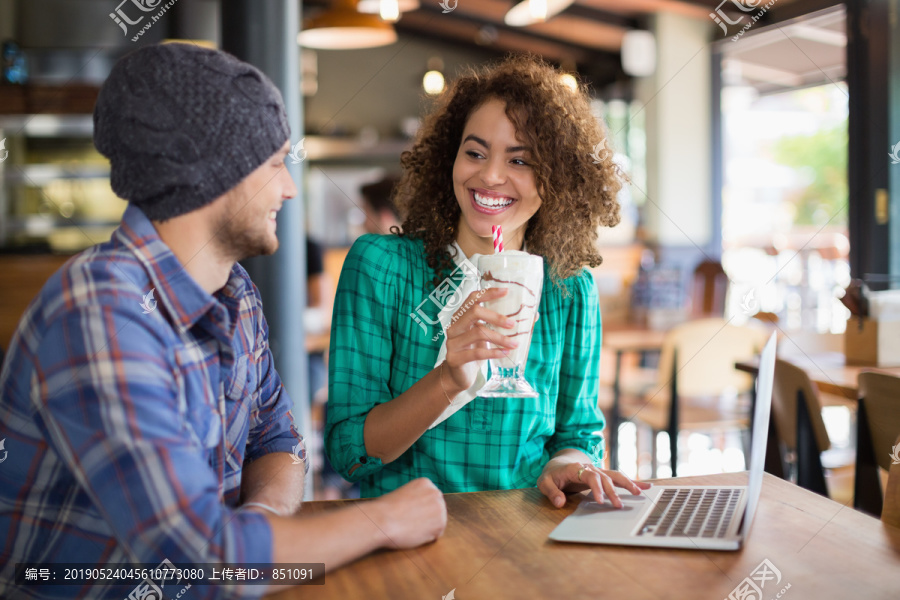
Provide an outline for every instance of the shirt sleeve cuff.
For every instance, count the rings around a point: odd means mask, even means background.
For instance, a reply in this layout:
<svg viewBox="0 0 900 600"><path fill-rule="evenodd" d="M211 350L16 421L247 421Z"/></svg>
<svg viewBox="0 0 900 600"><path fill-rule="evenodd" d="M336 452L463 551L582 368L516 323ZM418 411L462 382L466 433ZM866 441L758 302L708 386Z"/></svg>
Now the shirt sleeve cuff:
<svg viewBox="0 0 900 600"><path fill-rule="evenodd" d="M304 439L302 435L297 434L297 437L289 433L260 444L253 446L252 456L248 451L248 458L250 463L265 455L280 452L291 454L294 464L304 464L305 473L309 473L309 460Z"/></svg>
<svg viewBox="0 0 900 600"><path fill-rule="evenodd" d="M364 439L363 437L364 426L355 428L347 454L350 460L347 472L342 474L348 481L355 482L360 480L380 470L383 466L383 461L379 458L367 455Z"/></svg>
<svg viewBox="0 0 900 600"><path fill-rule="evenodd" d="M562 442L557 445L552 446L550 452L551 457L560 451L569 448L577 450L588 456L594 466L602 467L605 451L603 438L599 438L598 442L593 442L592 440L582 439L575 441Z"/></svg>

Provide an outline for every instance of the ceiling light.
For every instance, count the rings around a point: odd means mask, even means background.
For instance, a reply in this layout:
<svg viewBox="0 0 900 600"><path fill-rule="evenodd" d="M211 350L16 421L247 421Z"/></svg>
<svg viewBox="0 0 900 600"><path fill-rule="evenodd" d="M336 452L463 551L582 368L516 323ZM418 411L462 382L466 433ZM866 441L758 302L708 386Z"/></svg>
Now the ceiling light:
<svg viewBox="0 0 900 600"><path fill-rule="evenodd" d="M356 0L334 0L332 7L310 20L304 29L298 35L298 44L307 47L321 49L358 49L389 45L397 40L396 33L391 25L372 14L362 14L356 10Z"/></svg>
<svg viewBox="0 0 900 600"><path fill-rule="evenodd" d="M361 13L374 14L382 14L382 7L385 0L359 0L357 6L357 11ZM392 2L396 2L399 13L409 12L420 8L420 4L419 0L388 0Z"/></svg>
<svg viewBox="0 0 900 600"><path fill-rule="evenodd" d="M524 0L510 9L506 14L504 18L504 24L511 26L526 26L546 20L560 13L574 3L574 0Z"/></svg>
<svg viewBox="0 0 900 600"><path fill-rule="evenodd" d="M423 87L426 93L433 96L441 94L445 88L445 79L443 73L444 65L443 61L440 57L434 56L427 61L427 71L423 77Z"/></svg>
<svg viewBox="0 0 900 600"><path fill-rule="evenodd" d="M423 78L423 88L428 95L438 95L444 91L445 85L445 80L443 74L439 71L435 70L431 70L426 72Z"/></svg>
<svg viewBox="0 0 900 600"><path fill-rule="evenodd" d="M380 17L387 22L394 22L398 20L400 12L399 9L398 0L380 0Z"/></svg>

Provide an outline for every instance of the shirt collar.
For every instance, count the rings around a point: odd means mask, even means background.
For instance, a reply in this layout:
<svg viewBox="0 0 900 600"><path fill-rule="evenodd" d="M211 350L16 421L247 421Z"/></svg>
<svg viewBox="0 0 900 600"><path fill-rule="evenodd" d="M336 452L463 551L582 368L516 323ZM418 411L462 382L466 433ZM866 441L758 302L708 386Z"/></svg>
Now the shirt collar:
<svg viewBox="0 0 900 600"><path fill-rule="evenodd" d="M130 249L144 267L147 272L158 301L166 310L177 328L183 332L192 328L205 314L214 309L213 320L220 326L229 327L229 316L214 296L208 293L193 279L167 245L162 240L151 222L140 209L130 204L124 213L121 225L114 234L118 240ZM239 273L240 267L236 265L232 269L228 282L220 293L230 297L238 297L244 286Z"/></svg>

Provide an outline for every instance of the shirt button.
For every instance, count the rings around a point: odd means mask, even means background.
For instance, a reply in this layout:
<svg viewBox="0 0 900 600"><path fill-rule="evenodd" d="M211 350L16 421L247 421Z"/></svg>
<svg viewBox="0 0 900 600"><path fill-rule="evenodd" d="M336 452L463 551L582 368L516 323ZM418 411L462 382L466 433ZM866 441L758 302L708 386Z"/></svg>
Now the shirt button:
<svg viewBox="0 0 900 600"><path fill-rule="evenodd" d="M367 458L364 456L360 458L360 463L365 464L367 463Z"/></svg>

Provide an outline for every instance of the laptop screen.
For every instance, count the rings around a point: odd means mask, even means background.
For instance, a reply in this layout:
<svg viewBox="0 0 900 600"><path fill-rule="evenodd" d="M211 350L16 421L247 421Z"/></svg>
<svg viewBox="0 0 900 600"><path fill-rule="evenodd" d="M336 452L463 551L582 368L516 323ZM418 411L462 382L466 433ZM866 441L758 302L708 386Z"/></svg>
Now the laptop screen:
<svg viewBox="0 0 900 600"><path fill-rule="evenodd" d="M772 333L760 356L752 436L751 441L751 453L748 488L748 496L741 533L742 538L747 536L760 498L762 485L769 428L769 423L774 382L774 375L776 356L776 334Z"/></svg>

